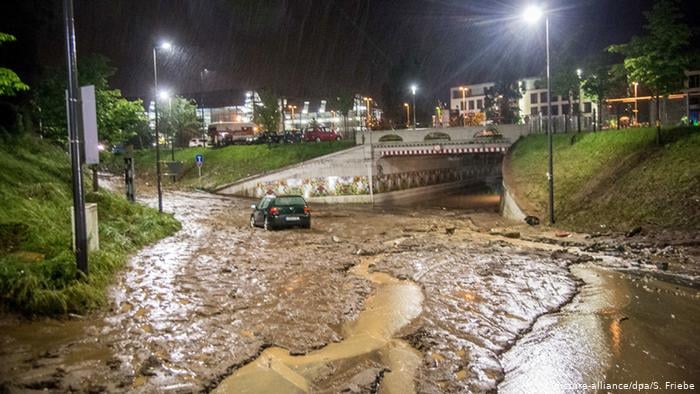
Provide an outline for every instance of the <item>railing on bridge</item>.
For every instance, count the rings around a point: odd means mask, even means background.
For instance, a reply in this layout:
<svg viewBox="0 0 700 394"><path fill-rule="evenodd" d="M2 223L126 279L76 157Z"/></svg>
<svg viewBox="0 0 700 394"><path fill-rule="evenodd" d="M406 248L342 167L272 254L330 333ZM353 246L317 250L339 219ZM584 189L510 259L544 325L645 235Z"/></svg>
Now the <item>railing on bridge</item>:
<svg viewBox="0 0 700 394"><path fill-rule="evenodd" d="M502 138L495 140L477 140L455 141L429 141L420 143L416 142L409 142L405 143L399 142L380 143L372 144L375 150L381 157L394 156L422 155L445 155L464 154L487 153L506 153L511 143L509 139Z"/></svg>

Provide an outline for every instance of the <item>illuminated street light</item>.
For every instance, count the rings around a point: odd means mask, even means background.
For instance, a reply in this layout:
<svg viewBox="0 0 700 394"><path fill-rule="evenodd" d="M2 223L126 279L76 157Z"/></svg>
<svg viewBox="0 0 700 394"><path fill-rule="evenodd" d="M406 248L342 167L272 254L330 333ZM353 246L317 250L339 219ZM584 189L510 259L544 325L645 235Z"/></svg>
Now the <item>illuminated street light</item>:
<svg viewBox="0 0 700 394"><path fill-rule="evenodd" d="M415 131L416 127L416 106L415 99L417 88L418 87L414 84L412 85L411 86L411 90L413 97L413 128Z"/></svg>
<svg viewBox="0 0 700 394"><path fill-rule="evenodd" d="M576 71L579 83L578 101L577 120L577 132L580 133L581 131L581 115L583 103L582 84L582 78L583 70L579 68Z"/></svg>
<svg viewBox="0 0 700 394"><path fill-rule="evenodd" d="M155 135L156 141L156 173L157 181L156 179L158 199L158 209L161 214L163 211L162 196L161 179L160 158L159 135L158 106L158 91L157 64L157 56L158 48L169 52L172 48L172 44L166 41L157 46L153 47L154 94Z"/></svg>
<svg viewBox="0 0 700 394"><path fill-rule="evenodd" d="M407 115L406 122L406 127L408 128L410 124L410 107L408 103L404 103L404 107L406 108L406 117Z"/></svg>
<svg viewBox="0 0 700 394"><path fill-rule="evenodd" d="M465 87L460 87L460 89L462 92L463 105L462 103L463 112L466 112L467 108L466 95L466 93L469 89ZM465 123L465 117L463 116L461 116L463 125L463 126L467 125Z"/></svg>
<svg viewBox="0 0 700 394"><path fill-rule="evenodd" d="M551 117L552 110L551 105L551 89L550 66L549 26L549 16L543 9L537 6L531 5L526 8L523 14L523 19L530 24L536 24L544 15L545 21L545 34L546 56L547 101L547 115L548 119L547 123L548 145L548 173L547 173L549 188L549 220L550 224L554 224L555 220L554 209L554 185L553 162L552 120Z"/></svg>

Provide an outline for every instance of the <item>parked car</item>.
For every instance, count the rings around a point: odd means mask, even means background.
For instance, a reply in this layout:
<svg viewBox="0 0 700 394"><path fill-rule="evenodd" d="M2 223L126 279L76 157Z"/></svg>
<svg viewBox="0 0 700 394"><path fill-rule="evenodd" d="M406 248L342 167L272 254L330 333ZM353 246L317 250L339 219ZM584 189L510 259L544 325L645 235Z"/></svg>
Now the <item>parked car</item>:
<svg viewBox="0 0 700 394"><path fill-rule="evenodd" d="M316 126L314 127L309 127L304 130L303 135L304 140L308 142L315 141L315 142L328 141L332 141L341 140L342 136L334 130L327 128L323 126Z"/></svg>
<svg viewBox="0 0 700 394"><path fill-rule="evenodd" d="M189 147L206 147L207 145L207 139L205 138L194 138L189 141Z"/></svg>
<svg viewBox="0 0 700 394"><path fill-rule="evenodd" d="M264 196L257 205L251 205L252 211L250 218L250 227L262 226L266 231L284 227L291 227L295 226L305 228L310 228L311 224L311 215L310 210L303 197L296 195L284 195L280 196Z"/></svg>
<svg viewBox="0 0 700 394"><path fill-rule="evenodd" d="M292 144L301 142L303 138L303 133L299 130L293 130L289 131L285 131L283 135L282 136L282 142Z"/></svg>
<svg viewBox="0 0 700 394"><path fill-rule="evenodd" d="M258 144L271 144L280 143L283 137L274 132L266 131L258 134L255 139L253 143Z"/></svg>

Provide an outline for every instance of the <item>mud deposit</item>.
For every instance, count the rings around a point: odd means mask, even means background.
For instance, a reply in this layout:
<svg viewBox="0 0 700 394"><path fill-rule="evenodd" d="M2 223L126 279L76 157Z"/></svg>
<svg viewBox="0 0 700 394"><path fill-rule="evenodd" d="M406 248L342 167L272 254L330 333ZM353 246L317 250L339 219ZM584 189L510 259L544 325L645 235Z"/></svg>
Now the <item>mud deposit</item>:
<svg viewBox="0 0 700 394"><path fill-rule="evenodd" d="M539 325L563 313L586 315L586 310L568 309L579 290L586 291L590 278L577 274L575 262L600 259L592 265L642 271L636 261L652 258L649 252L605 244L604 239L559 238L544 229L508 226L495 214L456 209L402 208L391 211L361 207L313 206L312 230L266 231L248 228L250 200L224 198L201 193L166 192L165 210L174 212L184 225L180 232L135 254L110 291L110 307L90 315L31 320L13 316L0 317L0 391L105 392L330 392L478 392L512 388L511 377L525 376L512 366L511 354L546 354L547 342L527 340L540 331ZM675 295L663 299L679 308L674 319L680 326L671 333L688 338L673 349L684 359L650 358L644 364L650 371L659 363L673 362L687 381L696 364L681 361L698 358L696 322L698 291L688 288L683 307ZM616 368L614 342L603 340L598 343L608 353L585 364L563 349L561 356L570 362L566 381L579 381L600 374L613 375L634 366ZM621 321L620 354L640 349L661 333L638 336L634 346L625 344L627 321ZM585 337L592 335L587 326L571 326L570 335ZM551 327L570 327L557 319Z"/></svg>

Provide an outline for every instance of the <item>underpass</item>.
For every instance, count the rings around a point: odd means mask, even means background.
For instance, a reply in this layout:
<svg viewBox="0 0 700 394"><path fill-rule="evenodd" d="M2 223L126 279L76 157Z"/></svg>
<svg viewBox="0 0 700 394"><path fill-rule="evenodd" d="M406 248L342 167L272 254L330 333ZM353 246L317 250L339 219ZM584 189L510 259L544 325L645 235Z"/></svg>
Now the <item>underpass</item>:
<svg viewBox="0 0 700 394"><path fill-rule="evenodd" d="M511 144L526 130L516 125L500 127L498 137L492 138L478 135L483 128L451 128L390 131L366 131L356 136L358 147L314 159L270 173L257 175L220 188L217 192L221 194L252 197L258 198L268 193L303 195L308 201L334 204L339 203L421 205L421 201L429 201L456 193L464 194L479 185L484 189L500 193L502 160Z"/></svg>

